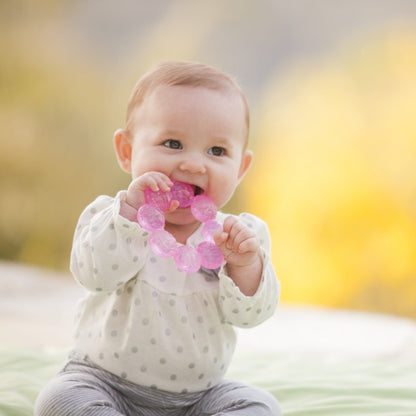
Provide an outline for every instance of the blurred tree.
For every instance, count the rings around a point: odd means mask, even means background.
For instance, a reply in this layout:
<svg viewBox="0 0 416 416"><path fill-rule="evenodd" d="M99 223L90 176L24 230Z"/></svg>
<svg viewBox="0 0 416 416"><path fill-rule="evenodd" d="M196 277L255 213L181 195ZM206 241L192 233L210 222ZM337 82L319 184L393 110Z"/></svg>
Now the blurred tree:
<svg viewBox="0 0 416 416"><path fill-rule="evenodd" d="M416 316L416 120L414 116L416 97L416 35L410 32L395 32L357 43L344 53L315 64L303 63L291 71L289 75L269 86L264 102L264 116L256 133L261 144L256 151L257 163L250 175L245 189L250 199L250 209L268 221L272 233L274 261L283 286L283 299L292 302L308 302L341 307L354 307Z"/></svg>

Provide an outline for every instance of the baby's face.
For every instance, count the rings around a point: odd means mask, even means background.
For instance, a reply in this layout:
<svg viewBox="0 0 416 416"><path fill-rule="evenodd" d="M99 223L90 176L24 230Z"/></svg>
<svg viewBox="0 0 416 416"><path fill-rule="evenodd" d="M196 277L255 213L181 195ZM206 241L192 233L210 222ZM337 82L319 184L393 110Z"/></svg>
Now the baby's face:
<svg viewBox="0 0 416 416"><path fill-rule="evenodd" d="M201 87L177 86L159 86L148 96L134 114L134 129L132 141L131 168L132 177L136 178L149 171L162 172L172 179L188 183L193 186L196 194L204 194L212 198L220 209L231 197L235 189L251 162L251 152L245 150L247 131L245 119L245 108L241 98L237 93L212 90Z"/></svg>

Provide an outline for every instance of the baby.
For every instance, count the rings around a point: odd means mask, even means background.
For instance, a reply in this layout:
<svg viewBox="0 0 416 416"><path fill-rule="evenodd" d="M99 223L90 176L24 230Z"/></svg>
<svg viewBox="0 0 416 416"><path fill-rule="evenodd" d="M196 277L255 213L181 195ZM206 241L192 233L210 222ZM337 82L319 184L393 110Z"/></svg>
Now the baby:
<svg viewBox="0 0 416 416"><path fill-rule="evenodd" d="M145 190L168 192L176 180L191 185L195 195L207 195L221 209L229 200L251 164L252 154L247 148L249 113L245 96L235 81L217 69L199 63L174 61L160 64L144 75L135 86L128 105L126 129L117 130L114 136L115 151L121 168L133 177L127 191L120 191L116 197L100 196L81 214L75 233L71 258L71 270L75 278L89 293L78 305L74 348L65 367L42 391L36 403L35 416L92 416L213 415L276 416L281 414L279 403L272 395L260 389L224 379L236 342L234 326L248 328L260 324L274 313L279 297L280 287L270 260L270 239L266 224L251 214L228 215L218 211L216 219L224 228L215 232L214 239L225 259L221 267L215 270L202 268L190 274L178 269L173 258L157 257L149 247L149 233L137 223L137 211L145 202ZM165 213L165 228L182 244L195 247L203 240L201 223L193 216L190 207L181 207L174 199Z"/></svg>

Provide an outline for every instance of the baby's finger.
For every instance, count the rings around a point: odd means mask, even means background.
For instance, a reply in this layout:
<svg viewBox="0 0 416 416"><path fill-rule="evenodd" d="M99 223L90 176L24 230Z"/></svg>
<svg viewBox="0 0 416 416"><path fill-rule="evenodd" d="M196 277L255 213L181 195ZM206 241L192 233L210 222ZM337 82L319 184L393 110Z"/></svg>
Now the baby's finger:
<svg viewBox="0 0 416 416"><path fill-rule="evenodd" d="M242 254L250 252L254 252L258 250L259 246L259 244L257 238L255 237L250 236L239 243L238 247L238 251L241 255Z"/></svg>

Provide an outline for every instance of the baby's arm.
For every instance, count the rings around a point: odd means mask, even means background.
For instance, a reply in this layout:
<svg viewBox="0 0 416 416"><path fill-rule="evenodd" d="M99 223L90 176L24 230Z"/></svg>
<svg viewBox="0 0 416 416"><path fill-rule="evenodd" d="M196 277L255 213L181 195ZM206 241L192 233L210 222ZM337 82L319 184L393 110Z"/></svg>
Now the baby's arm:
<svg viewBox="0 0 416 416"><path fill-rule="evenodd" d="M134 222L136 221L137 211L145 202L144 192L147 187L149 187L154 191L159 191L168 192L173 185L173 183L169 177L159 172L146 172L146 173L134 179L129 186L126 194L124 200L121 201L120 214L121 215L129 220ZM176 209L178 202L173 200L170 209L171 210Z"/></svg>
<svg viewBox="0 0 416 416"><path fill-rule="evenodd" d="M114 290L119 285L133 278L144 264L145 259L144 255L147 233L136 224L131 222L119 214L120 208L120 196L113 198L106 196L100 196L91 204L87 207L81 215L75 232L71 254L71 270L75 278L87 289L94 292L108 292Z"/></svg>
<svg viewBox="0 0 416 416"><path fill-rule="evenodd" d="M252 230L235 217L229 215L224 222L222 232L217 231L213 238L223 254L227 263L227 274L239 288L244 295L251 296L255 294L259 286L262 274L263 266L261 256L260 244L256 236Z"/></svg>
<svg viewBox="0 0 416 416"><path fill-rule="evenodd" d="M280 286L270 259L270 237L266 224L258 218L249 214L242 214L238 217L232 217L224 222L225 233L222 237L223 241L217 240L221 247L226 258L226 262L219 272L220 283L219 300L221 309L224 316L224 321L233 325L248 328L259 324L269 318L275 311L280 296ZM214 238L220 238L220 233Z"/></svg>

